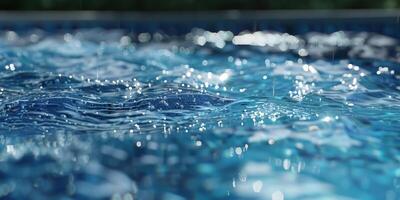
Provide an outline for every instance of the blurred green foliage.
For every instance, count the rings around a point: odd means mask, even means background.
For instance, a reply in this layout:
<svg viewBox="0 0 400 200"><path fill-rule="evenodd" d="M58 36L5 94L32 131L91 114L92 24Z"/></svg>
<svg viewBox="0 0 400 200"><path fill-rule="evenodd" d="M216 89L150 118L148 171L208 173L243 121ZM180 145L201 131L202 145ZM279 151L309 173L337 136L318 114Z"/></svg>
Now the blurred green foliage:
<svg viewBox="0 0 400 200"><path fill-rule="evenodd" d="M0 0L0 9L5 10L137 10L141 11L160 10L216 10L239 9L255 9L259 10L268 9L394 9L400 7L400 0L321 0L236 0Z"/></svg>

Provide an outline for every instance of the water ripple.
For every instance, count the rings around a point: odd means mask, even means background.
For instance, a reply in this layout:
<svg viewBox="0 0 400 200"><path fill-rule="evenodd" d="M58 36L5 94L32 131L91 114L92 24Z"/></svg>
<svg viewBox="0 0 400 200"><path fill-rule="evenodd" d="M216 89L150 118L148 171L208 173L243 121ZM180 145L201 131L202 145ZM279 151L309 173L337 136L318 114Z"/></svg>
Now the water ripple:
<svg viewBox="0 0 400 200"><path fill-rule="evenodd" d="M23 199L27 197L34 199L58 198L71 199L272 199L378 199L385 197L399 197L399 174L400 86L398 40L383 35L361 32L312 33L301 35L264 31L235 34L229 31L211 32L197 28L183 37L144 33L135 34L121 30L90 29L67 33L47 33L40 31L21 33L5 30L0 37L0 198Z"/></svg>

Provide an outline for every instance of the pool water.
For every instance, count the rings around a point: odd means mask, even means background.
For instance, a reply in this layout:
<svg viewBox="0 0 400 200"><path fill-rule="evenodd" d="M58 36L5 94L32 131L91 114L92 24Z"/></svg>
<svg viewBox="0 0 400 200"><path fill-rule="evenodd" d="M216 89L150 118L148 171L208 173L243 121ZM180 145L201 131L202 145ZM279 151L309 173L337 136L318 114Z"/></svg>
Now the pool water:
<svg viewBox="0 0 400 200"><path fill-rule="evenodd" d="M174 36L157 33L131 33L123 30L79 29L73 32L48 33L38 30L20 32L4 31L0 36L0 197L11 199L162 199L170 200L191 199L270 199L274 200L329 199L398 200L400 196L400 48L398 39L373 33L359 32L310 33L303 35L264 31L235 34L229 31L210 32L198 28L183 36Z"/></svg>

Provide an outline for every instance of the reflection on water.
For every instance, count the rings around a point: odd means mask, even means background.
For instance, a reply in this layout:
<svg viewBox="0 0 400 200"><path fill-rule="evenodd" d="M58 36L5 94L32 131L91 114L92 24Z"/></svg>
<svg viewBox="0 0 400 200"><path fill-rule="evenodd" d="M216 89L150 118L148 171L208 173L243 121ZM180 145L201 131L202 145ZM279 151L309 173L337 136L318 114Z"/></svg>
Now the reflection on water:
<svg viewBox="0 0 400 200"><path fill-rule="evenodd" d="M40 199L52 198L75 199L269 199L277 200L300 199L381 199L394 200L400 198L400 105L399 44L396 39L372 33L360 32L311 33L299 36L274 32L245 32L235 35L229 31L212 32L196 29L182 37L145 33L135 34L119 30L90 29L67 33L49 34L38 30L21 33L11 31L1 32L0 47L0 197Z"/></svg>

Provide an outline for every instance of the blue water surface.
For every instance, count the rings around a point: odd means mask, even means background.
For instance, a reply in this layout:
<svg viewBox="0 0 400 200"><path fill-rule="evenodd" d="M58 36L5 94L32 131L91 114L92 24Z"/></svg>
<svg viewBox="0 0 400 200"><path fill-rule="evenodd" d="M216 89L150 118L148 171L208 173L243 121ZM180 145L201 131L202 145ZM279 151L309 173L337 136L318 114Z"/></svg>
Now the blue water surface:
<svg viewBox="0 0 400 200"><path fill-rule="evenodd" d="M144 33L134 34L123 30L79 29L74 32L49 33L38 30L21 32L2 31L0 42L0 197L6 199L162 199L169 200L192 199L225 199L326 200L331 199L400 200L400 48L398 40L387 36L364 32L311 33L303 35L264 31L235 34L229 31L209 32L198 28L183 36L171 36L160 33Z"/></svg>

